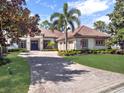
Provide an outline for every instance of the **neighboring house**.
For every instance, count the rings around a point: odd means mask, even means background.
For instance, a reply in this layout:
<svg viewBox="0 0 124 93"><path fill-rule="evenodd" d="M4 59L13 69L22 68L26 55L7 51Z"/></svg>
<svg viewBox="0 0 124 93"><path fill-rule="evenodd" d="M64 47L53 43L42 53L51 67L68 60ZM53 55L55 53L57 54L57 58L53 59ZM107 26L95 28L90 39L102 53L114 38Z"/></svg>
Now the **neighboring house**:
<svg viewBox="0 0 124 93"><path fill-rule="evenodd" d="M82 26L80 27L73 32L69 32L68 35L68 50L73 50L74 48L74 50L89 49L106 49L107 47L105 44L105 40L106 42L107 38L111 37L107 34L102 32L99 32L95 30L85 26ZM58 49L61 50L65 50L65 48L64 35L62 36L57 39L58 43Z"/></svg>
<svg viewBox="0 0 124 93"><path fill-rule="evenodd" d="M108 47L106 46L105 45L105 41L108 37L109 39L109 35L105 34L107 33L99 32L97 31L85 26L82 26L80 27L73 32L69 32L68 35L68 48L69 50L73 49L77 50L84 49L104 49ZM54 48L58 48L58 50L65 50L65 40L64 42L65 37L64 33L60 32L56 30L52 31L43 29L41 29L41 33L39 33L33 37L27 36L20 38L21 40L19 44L19 47L22 48L26 48L28 50L41 50L53 48L53 47L49 47L48 44L50 42L56 42L57 44L57 46L54 46Z"/></svg>

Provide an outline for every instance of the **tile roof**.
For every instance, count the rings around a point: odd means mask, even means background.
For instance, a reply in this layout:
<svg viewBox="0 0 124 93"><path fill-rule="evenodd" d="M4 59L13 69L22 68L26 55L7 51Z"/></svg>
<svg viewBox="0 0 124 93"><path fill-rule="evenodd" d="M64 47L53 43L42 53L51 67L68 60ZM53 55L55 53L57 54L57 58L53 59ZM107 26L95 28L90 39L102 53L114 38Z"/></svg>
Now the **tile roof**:
<svg viewBox="0 0 124 93"><path fill-rule="evenodd" d="M49 37L56 38L60 37L63 33L59 31L55 30L54 31L48 30L41 28L43 29L39 29L41 30L41 34L45 35L43 36L45 37Z"/></svg>
<svg viewBox="0 0 124 93"><path fill-rule="evenodd" d="M84 26L82 26L78 28L73 32L68 32L68 38L81 37L95 37L93 38L98 37L107 37L105 38L110 37L107 33L100 32L88 27L83 25ZM64 34L60 36L57 40L63 40L65 38Z"/></svg>

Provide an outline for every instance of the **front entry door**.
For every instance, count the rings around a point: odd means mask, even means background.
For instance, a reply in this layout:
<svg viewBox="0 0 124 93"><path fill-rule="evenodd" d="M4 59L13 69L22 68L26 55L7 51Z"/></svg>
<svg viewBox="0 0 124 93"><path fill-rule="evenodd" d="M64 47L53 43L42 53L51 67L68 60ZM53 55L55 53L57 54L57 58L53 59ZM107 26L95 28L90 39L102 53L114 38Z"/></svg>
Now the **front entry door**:
<svg viewBox="0 0 124 93"><path fill-rule="evenodd" d="M32 40L31 43L31 50L39 50L38 47L38 40Z"/></svg>

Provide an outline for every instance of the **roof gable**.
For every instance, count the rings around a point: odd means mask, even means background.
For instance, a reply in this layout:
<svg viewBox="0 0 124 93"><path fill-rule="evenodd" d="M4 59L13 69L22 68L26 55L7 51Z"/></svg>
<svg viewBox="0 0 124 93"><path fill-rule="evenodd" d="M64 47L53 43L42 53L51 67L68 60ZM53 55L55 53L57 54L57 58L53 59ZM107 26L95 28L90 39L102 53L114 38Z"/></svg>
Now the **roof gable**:
<svg viewBox="0 0 124 93"><path fill-rule="evenodd" d="M74 32L74 35L77 34L84 36L89 36L89 37L91 36L94 37L92 36L96 37L94 36L103 37L108 37L108 34L101 32L95 30L86 26L82 26Z"/></svg>
<svg viewBox="0 0 124 93"><path fill-rule="evenodd" d="M82 25L84 26L82 26L78 28L73 32L69 32L68 34L68 38L81 37L89 37L87 38L92 37L105 37L106 38L110 36L106 33L100 32L93 29L89 27ZM61 40L65 38L63 34L62 36L57 39L60 40Z"/></svg>

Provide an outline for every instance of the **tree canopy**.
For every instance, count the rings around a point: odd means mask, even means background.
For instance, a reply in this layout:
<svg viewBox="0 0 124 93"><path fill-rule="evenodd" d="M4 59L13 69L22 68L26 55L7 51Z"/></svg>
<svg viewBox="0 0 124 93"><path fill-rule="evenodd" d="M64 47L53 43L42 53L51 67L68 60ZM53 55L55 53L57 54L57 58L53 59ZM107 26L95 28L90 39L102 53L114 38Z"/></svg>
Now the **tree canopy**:
<svg viewBox="0 0 124 93"><path fill-rule="evenodd" d="M98 22L97 20L94 24L94 28L99 31L103 32L107 32L107 26L105 22L100 20Z"/></svg>
<svg viewBox="0 0 124 93"><path fill-rule="evenodd" d="M40 25L41 28L44 28L48 30L53 30L53 24L47 20L44 20Z"/></svg>
<svg viewBox="0 0 124 93"><path fill-rule="evenodd" d="M24 7L26 4L25 0L0 0L0 43L1 45L5 45L6 41L6 37L10 37L14 39L18 39L19 37L28 33L30 28L31 29L33 30L34 28L32 27L36 26L34 27L36 28L37 23L39 19L39 17L40 16L36 15L32 17L30 17L30 10L28 8Z"/></svg>
<svg viewBox="0 0 124 93"><path fill-rule="evenodd" d="M116 0L115 7L114 6L114 11L110 14L108 14L109 18L110 18L111 22L109 25L109 28L110 26L112 36L111 41L114 41L114 43L118 43L119 44L123 42L124 44L124 37L123 39L124 35L124 1L122 0Z"/></svg>

